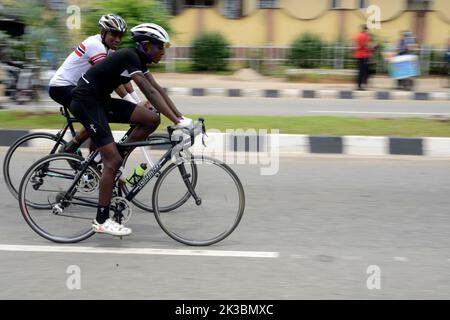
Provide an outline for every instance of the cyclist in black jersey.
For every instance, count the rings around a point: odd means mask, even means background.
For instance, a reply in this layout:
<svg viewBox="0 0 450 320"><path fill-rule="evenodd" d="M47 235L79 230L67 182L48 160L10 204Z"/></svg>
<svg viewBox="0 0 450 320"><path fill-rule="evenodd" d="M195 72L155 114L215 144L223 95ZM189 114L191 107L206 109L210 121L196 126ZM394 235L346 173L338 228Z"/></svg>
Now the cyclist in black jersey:
<svg viewBox="0 0 450 320"><path fill-rule="evenodd" d="M137 44L135 48L120 49L89 69L80 79L77 86L73 92L71 107L73 113L83 125L99 150L102 156L103 168L100 184L98 212L96 218L93 222L93 228L95 232L121 236L132 234L131 230L109 218L109 207L116 173L122 162L123 158L116 146L108 122L130 123L137 125L125 142L139 141L143 140L157 128L160 122L159 115L155 112L145 107L143 103L135 104L124 100L111 98L110 93L121 84L125 84L132 80L136 83L149 102L161 113L180 127L192 127L192 120L182 116L162 87L159 86L147 68L147 63L159 63L165 52L165 48L170 47L170 40L166 31L161 27L155 24L148 23L139 25L131 29L132 37Z"/></svg>

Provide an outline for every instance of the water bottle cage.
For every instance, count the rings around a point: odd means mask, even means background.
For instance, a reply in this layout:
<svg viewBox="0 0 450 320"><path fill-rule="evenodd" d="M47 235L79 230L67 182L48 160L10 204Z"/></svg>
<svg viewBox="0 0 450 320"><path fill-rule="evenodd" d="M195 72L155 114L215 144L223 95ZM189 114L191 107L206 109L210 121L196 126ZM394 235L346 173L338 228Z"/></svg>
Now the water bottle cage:
<svg viewBox="0 0 450 320"><path fill-rule="evenodd" d="M134 185L138 183L141 177L142 176L138 176L135 172L131 177L127 178L126 180L129 184Z"/></svg>

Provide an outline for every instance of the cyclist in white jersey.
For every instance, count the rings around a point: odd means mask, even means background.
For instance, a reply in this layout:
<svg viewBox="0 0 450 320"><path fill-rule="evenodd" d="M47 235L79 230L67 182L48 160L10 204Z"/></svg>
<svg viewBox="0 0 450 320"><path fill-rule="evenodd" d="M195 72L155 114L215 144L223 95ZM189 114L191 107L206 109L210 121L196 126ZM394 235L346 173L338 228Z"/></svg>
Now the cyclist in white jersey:
<svg viewBox="0 0 450 320"><path fill-rule="evenodd" d="M112 14L102 15L99 21L99 25L101 28L101 33L87 38L69 55L51 79L49 85L49 94L52 99L70 110L70 103L72 99L72 92L81 76L92 66L106 58L108 55L117 50L121 42L123 34L127 31L127 27L126 23L120 16ZM141 102L138 96L134 91L132 85L129 83L119 86L115 91L120 97L131 102L136 103ZM78 148L89 136L83 127L80 131L61 151L66 152L75 152Z"/></svg>

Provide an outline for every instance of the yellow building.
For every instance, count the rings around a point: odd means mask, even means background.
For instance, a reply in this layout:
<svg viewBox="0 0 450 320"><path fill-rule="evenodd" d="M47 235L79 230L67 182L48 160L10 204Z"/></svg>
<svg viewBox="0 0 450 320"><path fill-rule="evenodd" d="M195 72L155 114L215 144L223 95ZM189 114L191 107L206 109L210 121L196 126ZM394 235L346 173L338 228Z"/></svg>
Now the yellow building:
<svg viewBox="0 0 450 320"><path fill-rule="evenodd" d="M398 42L400 31L411 30L420 42L439 47L446 47L450 33L450 0L174 0L160 0L172 14L171 25L177 33L174 40L177 45L185 45L190 44L193 38L202 32L217 31L223 34L232 45L247 46L269 45L280 46L287 46L300 34L306 32L312 32L319 35L326 41L351 40L360 28L362 24L377 27L376 23L379 19L379 29L372 29L372 33L381 38L393 42Z"/></svg>
<svg viewBox="0 0 450 320"><path fill-rule="evenodd" d="M287 46L302 33L311 32L320 35L323 40L333 42L338 40L351 41L363 25L376 26L375 19L379 18L379 29L372 29L372 33L379 38L395 43L399 40L400 32L408 30L415 34L419 42L439 47L447 46L450 35L450 0L153 0L160 2L172 14L170 23L175 32L174 41L175 45L189 45L196 36L203 32L217 31L223 34L233 46L260 46L264 45ZM82 7L94 0L45 0L46 2L64 5L75 4ZM13 2L16 0L0 0L0 4Z"/></svg>

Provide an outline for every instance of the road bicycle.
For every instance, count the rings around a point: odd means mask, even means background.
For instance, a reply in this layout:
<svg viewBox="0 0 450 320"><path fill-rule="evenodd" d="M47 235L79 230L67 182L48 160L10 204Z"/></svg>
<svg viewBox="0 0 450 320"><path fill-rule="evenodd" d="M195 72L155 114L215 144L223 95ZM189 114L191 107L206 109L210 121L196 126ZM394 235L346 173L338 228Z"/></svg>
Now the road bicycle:
<svg viewBox="0 0 450 320"><path fill-rule="evenodd" d="M157 223L168 236L181 243L194 246L207 246L223 240L233 232L241 220L245 207L245 196L243 187L236 173L226 164L218 160L204 156L192 155L189 151L197 136L201 135L203 143L206 132L204 120L200 118L191 129L178 129L174 127L168 127L169 141L145 141L117 144L118 148L129 149L159 145L165 145L169 148L156 163L133 185L128 185L121 171L117 174L110 209L111 218L120 223L127 223L132 215L131 203L140 193L145 192L149 198L150 193L145 187L153 177L158 176L151 194L151 204ZM32 229L41 236L51 241L62 243L74 243L87 239L94 234L91 225L97 211L99 182L101 175L93 161L99 150L92 153L85 159L75 154L60 153L49 155L39 160L28 169L21 182L19 192L19 204L23 217ZM133 157L132 151L125 158Z"/></svg>
<svg viewBox="0 0 450 320"><path fill-rule="evenodd" d="M24 171L39 159L47 155L56 153L63 146L68 142L64 138L67 132L71 137L75 137L76 132L73 124L79 122L76 118L72 117L66 107L60 107L60 113L65 117L66 121L63 127L58 133L54 134L43 132L37 132L28 134L16 140L8 149L5 155L3 166L3 173L6 185L8 189L15 198L18 199L18 192L20 184ZM153 166L152 156L154 148L147 147L133 152L140 152L141 156L141 161L146 163L150 166ZM136 198L132 200L140 209L151 211L151 204L144 199ZM169 142L169 137L165 134L153 134L148 137L148 141L162 141ZM135 127L132 124L120 141L124 141ZM125 171L131 169L134 164L129 164L125 161L123 165ZM77 153L81 155L80 149Z"/></svg>

